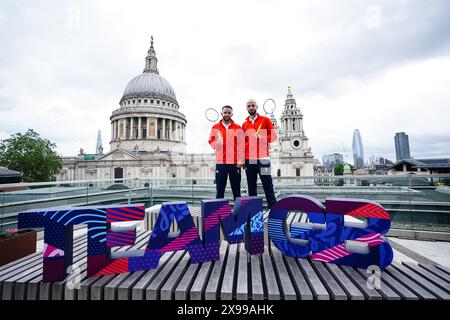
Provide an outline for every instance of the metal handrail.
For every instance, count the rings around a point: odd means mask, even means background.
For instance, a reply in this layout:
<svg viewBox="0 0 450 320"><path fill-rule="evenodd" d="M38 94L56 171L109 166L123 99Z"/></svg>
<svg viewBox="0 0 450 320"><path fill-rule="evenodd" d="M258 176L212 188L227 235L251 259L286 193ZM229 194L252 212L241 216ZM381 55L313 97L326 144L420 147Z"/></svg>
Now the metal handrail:
<svg viewBox="0 0 450 320"><path fill-rule="evenodd" d="M145 182L156 181L214 181L214 178L190 177L178 178L180 177L169 177L165 178L128 178L106 179L75 180L65 180L46 182L26 182L7 184L0 184L0 189L22 187L45 186L72 184L81 184L103 182L133 181L141 181ZM352 179L362 180L371 179L385 179L387 178L395 180L401 180L415 178L450 178L450 174L432 174L428 175L403 176L399 175L357 175L335 176L292 176L278 177L272 176L273 180L322 180L327 179L331 180Z"/></svg>

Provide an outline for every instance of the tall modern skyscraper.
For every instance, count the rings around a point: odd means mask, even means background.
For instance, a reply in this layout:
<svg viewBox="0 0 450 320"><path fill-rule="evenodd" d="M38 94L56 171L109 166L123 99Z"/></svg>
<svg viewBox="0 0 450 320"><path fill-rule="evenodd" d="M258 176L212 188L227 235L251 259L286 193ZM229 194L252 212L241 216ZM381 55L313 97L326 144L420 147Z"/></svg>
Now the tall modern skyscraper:
<svg viewBox="0 0 450 320"><path fill-rule="evenodd" d="M357 169L362 168L364 168L364 153L362 141L360 131L356 129L353 134L353 140L352 147L353 151L354 165Z"/></svg>
<svg viewBox="0 0 450 320"><path fill-rule="evenodd" d="M400 133L396 133L394 139L395 141L396 159L398 161L406 159L411 159L410 153L409 140L408 135L404 132L398 132Z"/></svg>

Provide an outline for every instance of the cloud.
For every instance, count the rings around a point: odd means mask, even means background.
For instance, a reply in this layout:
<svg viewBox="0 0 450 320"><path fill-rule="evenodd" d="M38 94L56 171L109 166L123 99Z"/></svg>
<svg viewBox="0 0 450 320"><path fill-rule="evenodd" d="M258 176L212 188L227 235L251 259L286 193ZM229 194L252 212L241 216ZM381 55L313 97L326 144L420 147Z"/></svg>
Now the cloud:
<svg viewBox="0 0 450 320"><path fill-rule="evenodd" d="M180 106L188 121L187 132L188 152L211 152L206 140L211 123L204 118L204 111L209 107L219 108L226 103L235 107L235 121L242 122L246 116L244 104L249 97L255 97L260 103L270 97L277 101L277 117L281 114L288 85L292 85L297 101L304 114L304 128L316 157L329 152L351 152L352 131L358 127L361 131L367 159L371 153L395 159L393 136L397 131L406 131L410 137L411 151L414 156L449 156L449 104L450 100L448 75L450 71L450 21L447 17L450 7L449 1L370 1L350 0L337 3L333 1L231 1L216 3L205 1L150 2L146 1L21 1L4 0L0 5L0 138L31 127L58 144L58 152L66 155L75 155L81 146L86 152L94 152L98 128L102 130L103 143L106 152L110 134L109 117L118 104L127 82L142 71L151 33L154 37L160 73L174 86Z"/></svg>

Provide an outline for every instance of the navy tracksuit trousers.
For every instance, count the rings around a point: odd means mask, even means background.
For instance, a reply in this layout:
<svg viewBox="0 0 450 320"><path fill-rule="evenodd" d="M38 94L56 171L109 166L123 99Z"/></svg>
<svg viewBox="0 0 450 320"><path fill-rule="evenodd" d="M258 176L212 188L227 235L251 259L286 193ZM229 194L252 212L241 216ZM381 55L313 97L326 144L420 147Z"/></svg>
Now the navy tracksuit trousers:
<svg viewBox="0 0 450 320"><path fill-rule="evenodd" d="M257 196L257 176L259 175L263 188L268 206L269 210L276 201L276 197L275 197L272 179L271 172L271 164L270 160L263 159L265 160L246 160L245 168L248 186L248 192L249 196Z"/></svg>
<svg viewBox="0 0 450 320"><path fill-rule="evenodd" d="M225 191L227 183L228 177L229 175L231 187L233 194L233 198L241 197L241 191L240 187L241 181L241 169L236 166L236 164L216 164L216 172L215 176L216 180L216 199L224 198Z"/></svg>

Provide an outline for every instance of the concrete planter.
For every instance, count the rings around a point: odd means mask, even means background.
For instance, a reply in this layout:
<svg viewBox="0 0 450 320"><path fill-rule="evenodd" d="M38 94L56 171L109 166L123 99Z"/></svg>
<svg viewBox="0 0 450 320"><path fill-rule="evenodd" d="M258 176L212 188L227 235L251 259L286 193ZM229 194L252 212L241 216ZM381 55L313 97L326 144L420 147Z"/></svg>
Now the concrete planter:
<svg viewBox="0 0 450 320"><path fill-rule="evenodd" d="M0 267L6 264L36 252L36 244L37 232L33 230L20 230L17 235L11 238L4 238L0 236Z"/></svg>

